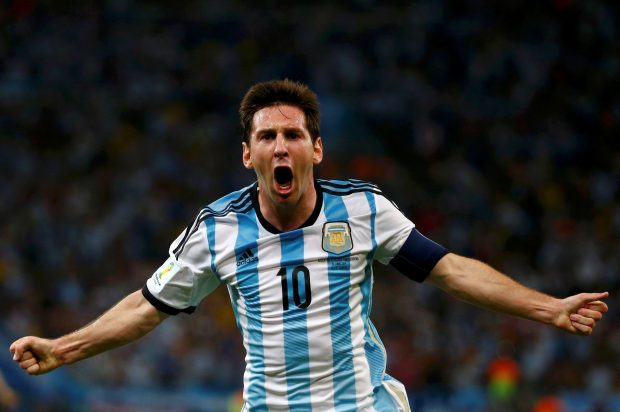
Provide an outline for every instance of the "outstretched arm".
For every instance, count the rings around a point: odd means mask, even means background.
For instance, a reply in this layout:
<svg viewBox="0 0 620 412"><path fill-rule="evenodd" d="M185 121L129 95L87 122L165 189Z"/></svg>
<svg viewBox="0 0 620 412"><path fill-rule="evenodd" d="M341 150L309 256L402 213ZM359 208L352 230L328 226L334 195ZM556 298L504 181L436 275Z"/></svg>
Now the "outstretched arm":
<svg viewBox="0 0 620 412"><path fill-rule="evenodd" d="M438 261L428 277L428 281L454 296L469 303L485 308L556 326L561 329L574 334L587 335L591 334L596 324L607 310L607 306L602 300L608 297L608 293L582 293L562 299L555 298L524 286L480 261L449 253Z"/></svg>
<svg viewBox="0 0 620 412"><path fill-rule="evenodd" d="M140 291L136 291L124 298L120 302L94 321L86 326L69 334L56 339L47 339L31 336L24 337L15 341L10 347L14 360L31 375L37 375L47 373L64 364L70 364L134 341L148 333L163 321L168 316L159 311L146 300Z"/></svg>

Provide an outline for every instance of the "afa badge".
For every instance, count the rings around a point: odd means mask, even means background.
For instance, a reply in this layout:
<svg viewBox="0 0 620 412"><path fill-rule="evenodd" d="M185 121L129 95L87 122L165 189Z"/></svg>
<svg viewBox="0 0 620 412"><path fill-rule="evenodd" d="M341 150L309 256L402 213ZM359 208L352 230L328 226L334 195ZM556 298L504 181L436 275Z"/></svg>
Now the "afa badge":
<svg viewBox="0 0 620 412"><path fill-rule="evenodd" d="M326 222L323 227L322 236L322 247L324 251L336 254L341 254L352 250L353 246L351 235L351 230L348 222Z"/></svg>

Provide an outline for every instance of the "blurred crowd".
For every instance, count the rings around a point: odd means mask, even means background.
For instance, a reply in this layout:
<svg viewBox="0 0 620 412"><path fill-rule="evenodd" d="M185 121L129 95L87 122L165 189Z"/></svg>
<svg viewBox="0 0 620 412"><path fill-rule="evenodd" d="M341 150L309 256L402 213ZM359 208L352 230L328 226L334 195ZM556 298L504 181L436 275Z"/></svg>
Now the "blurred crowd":
<svg viewBox="0 0 620 412"><path fill-rule="evenodd" d="M286 77L308 83L318 94L322 110L322 135L328 157L316 172L323 178L352 177L376 181L425 234L455 252L482 259L530 286L560 297L583 291L610 291L610 313L590 338L573 337L541 325L493 314L463 304L426 285L414 284L388 267L376 266L372 317L388 349L388 372L405 383L417 411L620 411L620 91L620 9L613 2L564 0L486 2L476 1L388 1L300 2L284 7L271 0L263 7L239 1L140 2L135 0L67 2L12 0L0 8L0 337L3 343L30 333L55 338L87 323L126 294L139 288L166 258L169 244L207 203L255 180L242 166L237 107L244 92L253 82ZM135 388L171 391L189 386L227 391L241 387L244 352L225 289L220 288L192 315L169 320L139 343L64 369L71 382L107 388ZM54 410L36 402L36 383L6 365L7 382L35 394L22 400L35 410ZM58 410L69 410L72 400L55 399Z"/></svg>

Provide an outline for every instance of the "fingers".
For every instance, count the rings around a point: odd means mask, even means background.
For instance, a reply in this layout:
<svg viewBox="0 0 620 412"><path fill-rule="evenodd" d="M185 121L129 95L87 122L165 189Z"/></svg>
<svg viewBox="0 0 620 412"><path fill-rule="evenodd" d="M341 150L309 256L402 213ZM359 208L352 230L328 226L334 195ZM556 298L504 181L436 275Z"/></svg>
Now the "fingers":
<svg viewBox="0 0 620 412"><path fill-rule="evenodd" d="M589 335L591 334L596 323L594 319L578 314L570 315L571 324L580 334Z"/></svg>
<svg viewBox="0 0 620 412"><path fill-rule="evenodd" d="M586 305L587 308L590 309L597 311L601 313L605 313L609 310L607 304L601 301L594 301L587 304Z"/></svg>
<svg viewBox="0 0 620 412"><path fill-rule="evenodd" d="M580 294L585 303L590 304L595 302L596 301L600 301L607 298L610 294L607 292L599 292L597 293L584 293Z"/></svg>
<svg viewBox="0 0 620 412"><path fill-rule="evenodd" d="M594 319L578 314L570 314L570 319L573 324L579 324L585 326L592 327L594 326L596 322Z"/></svg>
<svg viewBox="0 0 620 412"><path fill-rule="evenodd" d="M23 369L27 369L34 365L38 363L38 361L31 352L28 351L24 353L19 362L19 366Z"/></svg>
<svg viewBox="0 0 620 412"><path fill-rule="evenodd" d="M13 359L18 362L20 368L24 369L27 373L31 375L38 375L41 369L39 361L32 352L28 350L24 350L25 345L21 345L19 341L15 341L10 347L9 350L14 353Z"/></svg>
<svg viewBox="0 0 620 412"><path fill-rule="evenodd" d="M24 352L28 347L28 338L26 337L17 340L11 344L9 350L13 355L13 360L18 361L20 361L22 357Z"/></svg>
<svg viewBox="0 0 620 412"><path fill-rule="evenodd" d="M589 335L592 333L593 329L592 327L576 322L571 320L571 323L578 333L584 335Z"/></svg>
<svg viewBox="0 0 620 412"><path fill-rule="evenodd" d="M602 314L599 312L586 309L580 309L578 313L570 315L571 325L576 329L578 333L585 335L590 335L593 331L594 327L596 326L596 322L602 318Z"/></svg>
<svg viewBox="0 0 620 412"><path fill-rule="evenodd" d="M40 364L36 363L33 365L32 365L26 369L26 372L31 375L36 375L40 374L41 370Z"/></svg>
<svg viewBox="0 0 620 412"><path fill-rule="evenodd" d="M26 371L29 375L37 375L41 370L41 365L39 364L39 360L35 357L33 353L29 351L25 351L22 355L19 361L19 366Z"/></svg>
<svg viewBox="0 0 620 412"><path fill-rule="evenodd" d="M37 372L40 368L38 359L35 355L35 342L33 337L28 336L17 340L10 345L9 351L13 353L13 360L17 362L21 368L32 374L31 371Z"/></svg>
<svg viewBox="0 0 620 412"><path fill-rule="evenodd" d="M583 335L590 335L596 325L597 321L602 320L604 313L608 312L608 307L606 303L601 301L609 296L609 292L602 292L600 293L581 293L568 299L573 301L569 310L569 314L570 323L573 329L572 332Z"/></svg>
<svg viewBox="0 0 620 412"><path fill-rule="evenodd" d="M33 349L35 342L34 337L28 336L19 339L12 343L9 349L13 354L13 360L17 361L19 362L27 351L29 351Z"/></svg>
<svg viewBox="0 0 620 412"><path fill-rule="evenodd" d="M51 352L51 345L49 340L32 336L28 336L17 340L10 345L9 351L13 353L13 358L19 365L23 369L30 375L40 375L51 371L59 366L58 360Z"/></svg>
<svg viewBox="0 0 620 412"><path fill-rule="evenodd" d="M597 321L601 319L602 319L603 315L600 311L596 310L592 310L588 308L580 308L577 313L582 316L593 319Z"/></svg>

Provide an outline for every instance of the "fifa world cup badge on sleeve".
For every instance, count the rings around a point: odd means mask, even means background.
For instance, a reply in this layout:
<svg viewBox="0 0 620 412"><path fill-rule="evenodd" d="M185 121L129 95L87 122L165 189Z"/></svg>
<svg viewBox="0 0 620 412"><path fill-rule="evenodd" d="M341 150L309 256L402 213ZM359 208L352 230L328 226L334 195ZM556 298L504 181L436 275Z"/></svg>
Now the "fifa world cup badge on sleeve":
<svg viewBox="0 0 620 412"><path fill-rule="evenodd" d="M352 250L353 246L350 227L348 222L326 222L323 227L322 242L322 247L324 251L335 254L341 254Z"/></svg>
<svg viewBox="0 0 620 412"><path fill-rule="evenodd" d="M154 274L152 278L156 286L161 287L179 270L179 265L170 257Z"/></svg>

